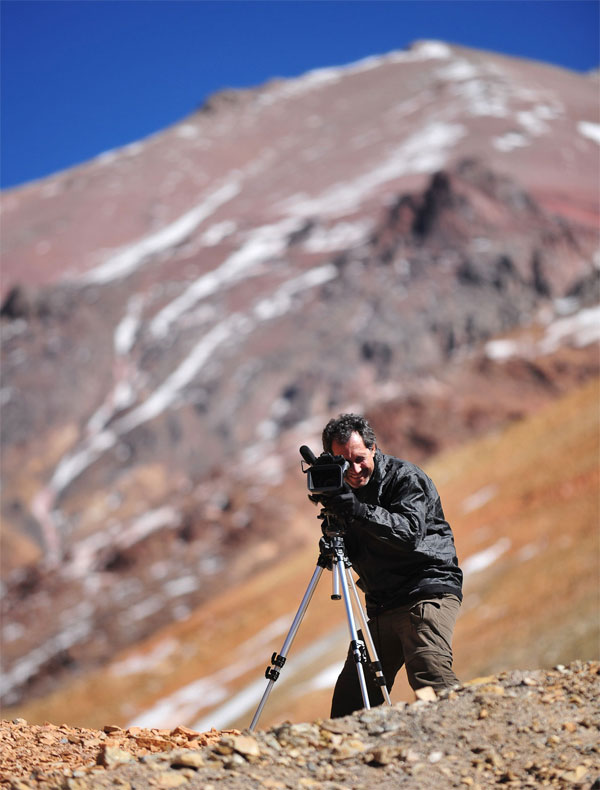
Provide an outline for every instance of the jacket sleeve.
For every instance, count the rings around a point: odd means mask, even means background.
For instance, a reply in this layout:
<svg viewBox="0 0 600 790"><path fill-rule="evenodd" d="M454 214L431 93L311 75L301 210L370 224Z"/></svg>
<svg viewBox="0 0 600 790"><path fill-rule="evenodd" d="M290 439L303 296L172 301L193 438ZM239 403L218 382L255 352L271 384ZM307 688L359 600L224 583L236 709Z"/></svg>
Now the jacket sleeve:
<svg viewBox="0 0 600 790"><path fill-rule="evenodd" d="M399 480L394 481L384 496L382 505L373 505L364 503L362 516L354 521L355 528L359 533L362 529L383 542L397 545L407 549L416 549L426 532L428 509L428 495L418 477L412 473Z"/></svg>

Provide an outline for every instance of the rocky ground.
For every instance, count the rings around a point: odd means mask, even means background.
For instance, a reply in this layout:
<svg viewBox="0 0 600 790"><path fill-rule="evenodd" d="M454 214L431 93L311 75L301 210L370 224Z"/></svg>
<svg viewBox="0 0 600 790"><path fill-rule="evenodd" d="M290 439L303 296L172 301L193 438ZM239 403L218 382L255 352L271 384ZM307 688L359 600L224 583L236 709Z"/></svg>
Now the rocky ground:
<svg viewBox="0 0 600 790"><path fill-rule="evenodd" d="M123 729L108 726L98 731L49 724L33 726L20 719L1 723L0 738L1 747L0 786L14 790L93 790L97 788L209 790L274 790L320 788L327 790L366 790L376 786L381 790L465 787L475 790L495 786L600 789L600 662L577 662L548 671L514 671L477 679L436 696L431 689L421 690L418 701L360 711L348 718L299 724L284 723L268 730L253 733L233 730L200 734L182 726L172 730Z"/></svg>

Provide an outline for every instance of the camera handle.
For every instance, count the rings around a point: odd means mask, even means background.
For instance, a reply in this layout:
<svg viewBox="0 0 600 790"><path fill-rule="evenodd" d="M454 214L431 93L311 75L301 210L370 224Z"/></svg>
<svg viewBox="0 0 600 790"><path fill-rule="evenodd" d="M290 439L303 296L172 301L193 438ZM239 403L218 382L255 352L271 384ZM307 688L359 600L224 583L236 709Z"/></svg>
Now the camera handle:
<svg viewBox="0 0 600 790"><path fill-rule="evenodd" d="M329 531L325 533L329 539L325 547L321 541L317 564L280 652L272 654L271 663L264 673L268 683L249 727L250 732L254 730L274 685L287 659L287 655L311 600L324 568L331 569L333 574L333 592L331 597L336 600L343 597L351 640L350 644L357 670L359 683L365 709L371 709L363 667L372 656L371 665L375 675L375 681L381 688L387 704L392 704L361 602L352 576L351 565L346 553L343 537L339 530L328 527ZM362 633L357 630L350 594L351 590L354 597L354 603L361 619ZM369 654L363 641L363 634L367 639ZM341 586L342 596L338 595Z"/></svg>

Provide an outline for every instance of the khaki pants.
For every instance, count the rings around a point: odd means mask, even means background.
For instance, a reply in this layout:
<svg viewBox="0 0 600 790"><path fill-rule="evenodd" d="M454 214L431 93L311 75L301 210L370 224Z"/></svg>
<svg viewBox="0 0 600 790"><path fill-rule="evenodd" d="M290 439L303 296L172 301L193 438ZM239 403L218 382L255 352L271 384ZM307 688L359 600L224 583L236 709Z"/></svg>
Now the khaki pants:
<svg viewBox="0 0 600 790"><path fill-rule="evenodd" d="M440 597L428 598L387 611L369 620L370 631L382 668L388 690L392 688L397 672L405 664L409 683L414 690L431 685L436 691L459 683L452 669L452 634L461 603L456 595L446 594ZM355 660L350 649L347 658L334 690L331 713L331 717L341 717L364 707ZM372 673L368 665L363 665L371 707L384 702L381 689L374 681Z"/></svg>

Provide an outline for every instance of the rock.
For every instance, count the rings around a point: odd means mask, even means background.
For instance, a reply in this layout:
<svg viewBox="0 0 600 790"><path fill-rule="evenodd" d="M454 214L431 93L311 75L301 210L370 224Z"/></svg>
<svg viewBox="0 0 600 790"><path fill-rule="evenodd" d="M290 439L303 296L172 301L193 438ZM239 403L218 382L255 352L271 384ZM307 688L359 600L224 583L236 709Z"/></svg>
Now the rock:
<svg viewBox="0 0 600 790"><path fill-rule="evenodd" d="M100 752L97 759L98 764L110 768L120 764L130 762L134 759L130 752L124 750L114 746L105 746Z"/></svg>
<svg viewBox="0 0 600 790"><path fill-rule="evenodd" d="M375 749L370 752L370 762L375 765L384 766L389 764L398 758L400 751L397 747L388 746L384 746Z"/></svg>
<svg viewBox="0 0 600 790"><path fill-rule="evenodd" d="M365 744L361 741L357 739L349 739L344 741L338 746L334 747L333 758L335 760L345 760L365 750Z"/></svg>
<svg viewBox="0 0 600 790"><path fill-rule="evenodd" d="M321 729L334 733L341 734L353 732L355 725L353 722L346 719L331 719L321 723Z"/></svg>
<svg viewBox="0 0 600 790"><path fill-rule="evenodd" d="M485 676L483 677L477 677L465 682L462 686L468 687L487 684L491 683L495 680L495 676Z"/></svg>
<svg viewBox="0 0 600 790"><path fill-rule="evenodd" d="M68 778L66 781L66 786L67 790L90 790L89 780L80 778Z"/></svg>
<svg viewBox="0 0 600 790"><path fill-rule="evenodd" d="M186 767L197 768L204 765L204 760L202 754L198 752L185 750L177 753L171 757L171 767L177 767L181 766Z"/></svg>
<svg viewBox="0 0 600 790"><path fill-rule="evenodd" d="M435 701L437 698L437 694L431 685L415 690L415 694L418 700L425 701Z"/></svg>
<svg viewBox="0 0 600 790"><path fill-rule="evenodd" d="M578 765L575 769L565 772L561 775L561 779L571 783L580 783L583 779L587 777L588 769L583 765Z"/></svg>
<svg viewBox="0 0 600 790"><path fill-rule="evenodd" d="M234 750L245 757L256 757L260 756L260 748L258 743L254 737L247 735L238 735L236 736L232 736L231 741Z"/></svg>
<svg viewBox="0 0 600 790"><path fill-rule="evenodd" d="M153 783L161 789L159 790L168 790L171 788L177 788L188 782L188 777L180 773L174 772L163 772L153 777Z"/></svg>
<svg viewBox="0 0 600 790"><path fill-rule="evenodd" d="M190 739L198 737L199 733L185 726L180 725L170 731L170 735L184 735ZM164 733L166 736L167 732Z"/></svg>
<svg viewBox="0 0 600 790"><path fill-rule="evenodd" d="M504 686L497 684L487 684L478 689L480 694L488 694L502 696L505 692Z"/></svg>

